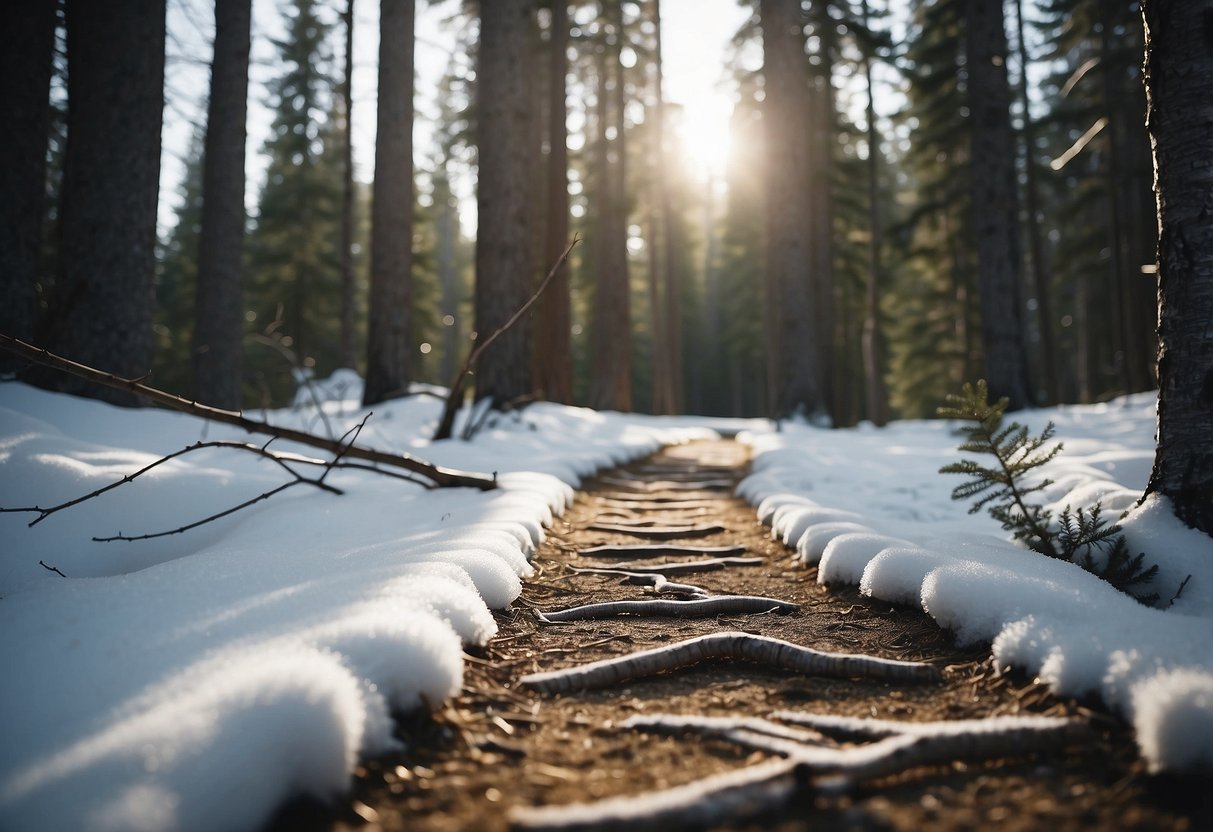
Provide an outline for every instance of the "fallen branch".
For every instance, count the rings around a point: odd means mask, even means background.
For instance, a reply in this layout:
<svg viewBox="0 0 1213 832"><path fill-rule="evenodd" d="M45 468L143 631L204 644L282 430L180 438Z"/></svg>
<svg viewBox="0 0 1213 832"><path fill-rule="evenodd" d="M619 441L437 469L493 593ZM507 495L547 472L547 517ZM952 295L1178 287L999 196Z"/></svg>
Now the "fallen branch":
<svg viewBox="0 0 1213 832"><path fill-rule="evenodd" d="M758 557L723 557L704 560L653 564L631 562L622 562L614 564L592 564L583 568L569 567L575 572L615 572L638 573L687 574L715 571L731 566L753 566L765 563L765 559Z"/></svg>
<svg viewBox="0 0 1213 832"><path fill-rule="evenodd" d="M598 497L601 501L614 507L627 508L638 510L662 510L680 508L697 508L715 506L715 501L707 499L690 499L683 497L674 497L652 496L644 494L631 494L619 492L612 492Z"/></svg>
<svg viewBox="0 0 1213 832"><path fill-rule="evenodd" d="M438 426L433 436L434 442L451 438L455 416L460 407L466 382L484 351L498 338L513 327L537 301L553 280L579 241L575 235L572 240L535 291L525 303L515 311L512 316L485 339L470 350L461 367L449 385L449 391Z"/></svg>
<svg viewBox="0 0 1213 832"><path fill-rule="evenodd" d="M711 555L719 557L726 557L744 554L747 550L745 546L720 546L712 547L669 545L655 545L645 544L625 545L607 544L577 550L579 555L586 556L596 555L600 556L637 557L648 557L702 555Z"/></svg>
<svg viewBox="0 0 1213 832"><path fill-rule="evenodd" d="M1073 741L1087 738L1086 726L1074 720L1033 717L930 723L935 732L899 733L868 745L852 748L823 747L817 734L804 737L784 733L767 720L664 715L646 715L629 718L621 727L667 733L693 731L783 755L783 759L777 759L666 790L565 806L514 810L510 817L513 828L554 832L624 828L655 830L725 824L783 807L807 784L829 791L845 790L861 780L877 779L921 766L938 765L960 760L983 760L1056 751Z"/></svg>
<svg viewBox="0 0 1213 832"><path fill-rule="evenodd" d="M690 491L723 490L733 488L736 484L734 480L721 478L704 480L672 480L646 481L608 476L602 476L599 481L610 486L623 488L629 491L642 493L662 491Z"/></svg>
<svg viewBox="0 0 1213 832"><path fill-rule="evenodd" d="M341 441L248 418L241 413L208 406L149 386L138 380L125 379L70 360L0 332L0 347L29 360L110 388L134 393L152 402L205 419L234 426L250 433L269 436L321 449L330 453L406 470L424 477L440 487L471 487L489 491L496 487L495 477L459 471L433 465L404 453L380 451L355 445L345 446Z"/></svg>
<svg viewBox="0 0 1213 832"><path fill-rule="evenodd" d="M600 830L660 830L712 827L744 819L785 805L800 787L796 774L797 766L792 760L776 759L665 790L616 797L591 803L510 809L509 820L512 829L552 832L596 832Z"/></svg>
<svg viewBox="0 0 1213 832"><path fill-rule="evenodd" d="M339 451L330 462L323 463L324 470L319 477L311 478L302 476L281 459L267 451L265 447L234 445L239 448L253 450L277 463L286 471L292 475L292 480L232 507L199 520L170 530L133 536L121 534L105 537L92 537L93 542L135 541L152 539L180 534L243 510L297 485L311 485L334 494L341 495L342 491L324 482L328 475L340 461L343 454ZM357 425L349 430L339 441L349 447L357 438L371 414L369 412ZM137 472L125 480L128 482L141 472Z"/></svg>
<svg viewBox="0 0 1213 832"><path fill-rule="evenodd" d="M587 527L591 530L630 535L636 537L658 540L668 540L686 537L703 537L727 531L725 527L714 524L671 526L647 526L623 524L593 523Z"/></svg>
<svg viewBox="0 0 1213 832"><path fill-rule="evenodd" d="M661 714L638 714L619 723L622 729L647 731L652 733L675 736L693 732L697 734L725 737L736 732L744 732L796 743L802 746L821 746L829 742L823 734L816 731L785 725L764 718L745 716L737 717Z"/></svg>
<svg viewBox="0 0 1213 832"><path fill-rule="evenodd" d="M340 490L317 479L305 478L289 467L289 463L320 465L334 468L336 463L294 455L279 454L269 451L268 447L236 442L214 440L198 442L177 451L167 454L118 480L81 496L57 505L46 507L34 506L26 507L0 508L0 513L35 513L39 515L27 525L33 527L55 513L85 502L131 482L143 475L166 463L190 453L208 449L230 449L248 452L273 461L287 471L294 478L335 494L342 494Z"/></svg>
<svg viewBox="0 0 1213 832"><path fill-rule="evenodd" d="M627 600L589 604L550 612L538 612L540 623L555 623L578 620L602 619L626 614L630 615L687 618L697 618L727 615L775 612L788 613L798 611L799 605L778 599L756 596L715 596L694 600Z"/></svg>
<svg viewBox="0 0 1213 832"><path fill-rule="evenodd" d="M890 660L872 656L823 652L777 639L740 632L727 632L707 635L664 646L570 668L527 675L520 679L520 684L542 693L567 693L571 691L597 689L689 667L705 661L723 659L751 661L773 668L807 674L847 678L861 677L884 681L911 682L938 681L940 671L927 663Z"/></svg>
<svg viewBox="0 0 1213 832"><path fill-rule="evenodd" d="M670 581L665 575L657 573L626 573L623 583L648 587L658 594L671 594L693 599L704 599L711 597L709 592L705 589L696 585L679 583Z"/></svg>

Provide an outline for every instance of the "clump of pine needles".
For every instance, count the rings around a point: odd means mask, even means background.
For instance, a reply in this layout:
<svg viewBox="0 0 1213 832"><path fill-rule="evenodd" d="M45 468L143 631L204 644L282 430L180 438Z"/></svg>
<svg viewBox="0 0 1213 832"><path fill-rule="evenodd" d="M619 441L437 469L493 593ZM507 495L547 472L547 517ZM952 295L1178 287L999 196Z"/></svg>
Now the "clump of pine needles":
<svg viewBox="0 0 1213 832"><path fill-rule="evenodd" d="M1055 433L1051 421L1039 435L1031 435L1027 428L1015 422L1003 426L1007 398L991 404L985 380L963 386L961 395L948 395L948 405L937 410L941 417L959 420L964 438L960 451L994 457L995 465L984 465L967 458L940 468L940 473L965 475L969 479L952 490L953 500L975 500L968 510L973 514L984 508L1017 540L1046 556L1072 561L1145 604L1157 603L1157 593L1141 593L1158 573L1158 565L1144 566L1144 554L1131 555L1119 526L1102 517L1102 506L1098 502L1088 510L1080 507L1074 512L1067 504L1054 525L1052 512L1028 499L1052 483L1046 478L1029 485L1028 475L1055 458L1062 449L1061 442L1048 447Z"/></svg>

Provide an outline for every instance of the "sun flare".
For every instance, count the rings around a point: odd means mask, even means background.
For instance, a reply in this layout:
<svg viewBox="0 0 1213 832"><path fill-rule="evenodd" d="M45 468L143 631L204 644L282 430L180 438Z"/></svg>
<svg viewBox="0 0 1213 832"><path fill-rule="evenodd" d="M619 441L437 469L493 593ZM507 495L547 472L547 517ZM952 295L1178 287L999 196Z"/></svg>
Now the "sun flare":
<svg viewBox="0 0 1213 832"><path fill-rule="evenodd" d="M713 96L692 100L686 106L672 108L671 118L677 140L671 149L682 160L692 175L704 179L723 179L726 173L730 149L730 134L729 123L732 107L731 102L722 96Z"/></svg>

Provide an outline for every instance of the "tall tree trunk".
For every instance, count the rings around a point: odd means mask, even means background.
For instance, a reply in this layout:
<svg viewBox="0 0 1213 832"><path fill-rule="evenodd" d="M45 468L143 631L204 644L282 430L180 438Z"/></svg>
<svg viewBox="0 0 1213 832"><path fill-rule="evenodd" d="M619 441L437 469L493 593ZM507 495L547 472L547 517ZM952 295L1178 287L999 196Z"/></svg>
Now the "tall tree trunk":
<svg viewBox="0 0 1213 832"><path fill-rule="evenodd" d="M457 203L451 192L445 169L450 160L444 153L440 163L442 168L435 182L434 201L437 213L435 221L436 245L436 270L441 294L440 310L442 314L441 365L439 378L446 381L453 377L461 359L459 352L461 326L459 314L459 272L456 260L456 242L460 235L460 222Z"/></svg>
<svg viewBox="0 0 1213 832"><path fill-rule="evenodd" d="M818 364L818 376L824 396L824 406L834 424L847 421L840 418L845 397L844 388L851 378L846 372L837 373L834 360L836 340L834 311L835 301L834 260L833 155L836 142L835 129L836 116L834 91L832 85L833 61L829 36L822 38L818 54L820 61L810 82L811 129L810 160L810 192L812 200L810 209L813 295ZM832 23L827 20L823 29Z"/></svg>
<svg viewBox="0 0 1213 832"><path fill-rule="evenodd" d="M775 317L766 323L778 341L775 365L774 415L786 415L799 411L810 416L824 409L817 371L817 336L815 332L811 255L806 230L810 228L810 207L808 146L803 137L809 123L809 102L804 35L799 0L759 0L763 36L765 93L763 108L768 166L766 170L767 262L769 293L768 308Z"/></svg>
<svg viewBox="0 0 1213 832"><path fill-rule="evenodd" d="M657 410L657 400L655 395L655 412L678 413L683 407L683 372L681 306L682 294L678 253L676 247L676 232L672 198L667 174L669 157L665 115L663 49L660 0L653 0L652 9L654 29L654 54L656 94L655 123L658 163L655 179L658 195L661 234L659 244L662 254L661 289L659 296L662 313L660 321L654 325L661 330L662 355L660 403L662 408Z"/></svg>
<svg viewBox="0 0 1213 832"><path fill-rule="evenodd" d="M243 333L242 258L245 218L244 206L246 121L251 23L251 0L217 0L215 8L216 31L203 165L203 200L199 237L196 312L193 346L194 397L200 402L225 409L240 409Z"/></svg>
<svg viewBox="0 0 1213 832"><path fill-rule="evenodd" d="M476 331L485 338L501 326L530 297L532 272L530 197L532 99L528 74L528 51L535 22L535 0L481 3L481 41L477 72L478 106L477 139L479 161L475 304ZM531 392L531 329L525 320L502 335L482 357L477 372L476 395L501 405Z"/></svg>
<svg viewBox="0 0 1213 832"><path fill-rule="evenodd" d="M68 56L68 129L60 207L60 259L55 291L42 342L50 350L95 368L126 377L139 378L150 369L152 353L152 298L160 167L166 6L164 0L133 0L116 5L82 0L68 0L66 8ZM68 376L49 382L57 388L122 404L135 404L132 394L103 390Z"/></svg>
<svg viewBox="0 0 1213 832"><path fill-rule="evenodd" d="M1137 367L1145 359L1144 350L1131 325L1132 314L1127 307L1127 283L1130 278L1127 272L1124 253L1126 233L1120 187L1122 175L1119 123L1115 113L1119 91L1116 83L1114 62L1110 59L1111 37L1106 22L1100 31L1100 75L1102 82L1102 103L1107 119L1105 131L1107 151L1105 168L1105 193L1111 290L1107 294L1112 306L1116 336L1112 340L1112 351L1123 394L1135 391L1134 377L1142 373Z"/></svg>
<svg viewBox="0 0 1213 832"><path fill-rule="evenodd" d="M8 126L0 135L0 298L0 331L29 342L33 337L36 314L36 286L46 187L46 162L50 114L49 89L53 60L57 2L53 0L23 0L5 14L5 26L0 29L0 76L7 80L6 110ZM17 370L26 363L8 355L0 358L0 372Z"/></svg>
<svg viewBox="0 0 1213 832"><path fill-rule="evenodd" d="M1180 520L1213 535L1213 339L1208 326L1213 317L1213 225L1208 221L1209 195L1213 190L1213 136L1208 127L1208 102L1213 100L1213 55L1209 49L1211 4L1143 0L1142 9L1145 26L1145 79L1148 101L1147 123L1154 149L1156 194L1160 235L1158 251L1160 347L1158 357L1159 394L1156 460L1146 494L1157 493L1169 497Z"/></svg>
<svg viewBox="0 0 1213 832"><path fill-rule="evenodd" d="M888 404L881 363L881 319L880 308L882 265L881 250L883 245L879 193L879 176L881 152L880 137L875 114L872 62L872 54L864 55L864 69L867 92L866 112L868 155L867 164L868 172L869 254L869 278L865 294L865 311L861 342L861 348L865 381L865 398L867 418L879 427L888 423ZM866 30L868 23L868 2L864 0L862 7L862 24Z"/></svg>
<svg viewBox="0 0 1213 832"><path fill-rule="evenodd" d="M552 3L551 28L549 43L548 152L546 171L547 184L544 259L549 265L558 261L568 244L569 230L568 158L567 143L567 93L569 22L567 1L556 0ZM539 301L536 334L536 387L547 400L572 404L572 374L570 268L565 264Z"/></svg>
<svg viewBox="0 0 1213 832"><path fill-rule="evenodd" d="M1029 57L1026 44L1022 0L1015 0L1016 19L1020 74L1019 79L1020 104L1022 111L1021 143L1024 149L1026 214L1032 277L1032 288L1036 299L1041 343L1039 365L1042 373L1048 403L1058 403L1061 399L1057 370L1058 362L1050 282L1045 263L1045 252L1039 219L1040 206L1034 126L1031 116L1028 89L1028 73Z"/></svg>
<svg viewBox="0 0 1213 832"><path fill-rule="evenodd" d="M363 404L369 405L406 393L411 376L411 294L413 183L413 156L414 0L382 0L380 8L380 35L375 172L372 197L371 276L366 379Z"/></svg>
<svg viewBox="0 0 1213 832"><path fill-rule="evenodd" d="M353 259L353 249L355 222L355 199L352 142L352 83L353 59L354 0L348 0L343 14L344 42L344 63L341 88L344 122L342 133L342 173L343 179L340 250L341 284L340 359L342 366L352 369L357 369L356 330L356 282Z"/></svg>
<svg viewBox="0 0 1213 832"><path fill-rule="evenodd" d="M598 277L595 298L595 323L593 335L593 377L591 381L591 405L598 409L631 411L630 334L630 293L627 256L626 191L626 147L624 133L624 80L621 60L623 32L622 23L622 4L611 0L602 0L601 17L609 29L600 63L598 116L600 123L601 143L599 158L601 203L599 217Z"/></svg>
<svg viewBox="0 0 1213 832"><path fill-rule="evenodd" d="M1010 119L1010 95L1006 66L1007 47L1002 0L966 0L966 63L969 74L969 99L972 142L972 209L981 299L982 331L987 381L993 397L1008 397L1010 410L1022 409L1031 403L1021 298L1021 257L1018 224L1019 220L1013 134Z"/></svg>

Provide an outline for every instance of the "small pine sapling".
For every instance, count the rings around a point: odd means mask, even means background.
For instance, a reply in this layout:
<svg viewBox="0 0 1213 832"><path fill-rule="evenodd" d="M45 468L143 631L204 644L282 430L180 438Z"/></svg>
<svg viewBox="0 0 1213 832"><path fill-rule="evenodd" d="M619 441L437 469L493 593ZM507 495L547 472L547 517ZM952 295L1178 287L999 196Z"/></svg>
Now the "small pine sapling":
<svg viewBox="0 0 1213 832"><path fill-rule="evenodd" d="M1008 399L990 403L987 383L980 379L976 385L965 384L960 395L948 395L948 405L938 409L939 416L962 421L960 430L964 437L960 451L994 456L997 466L985 466L967 458L940 468L940 473L965 475L969 480L954 488L951 495L954 500L976 499L968 511L973 514L984 508L1016 539L1041 554L1074 562L1145 604L1154 604L1158 594L1140 595L1137 591L1153 580L1159 569L1156 565L1143 569L1144 554L1130 555L1119 525L1109 524L1102 516L1102 506L1098 502L1089 510L1064 508L1054 528L1051 511L1027 499L1052 483L1042 478L1032 485L1025 481L1028 474L1054 459L1062 449L1062 443L1046 448L1055 433L1051 421L1038 436L1031 436L1027 428L1015 422L1002 426Z"/></svg>

